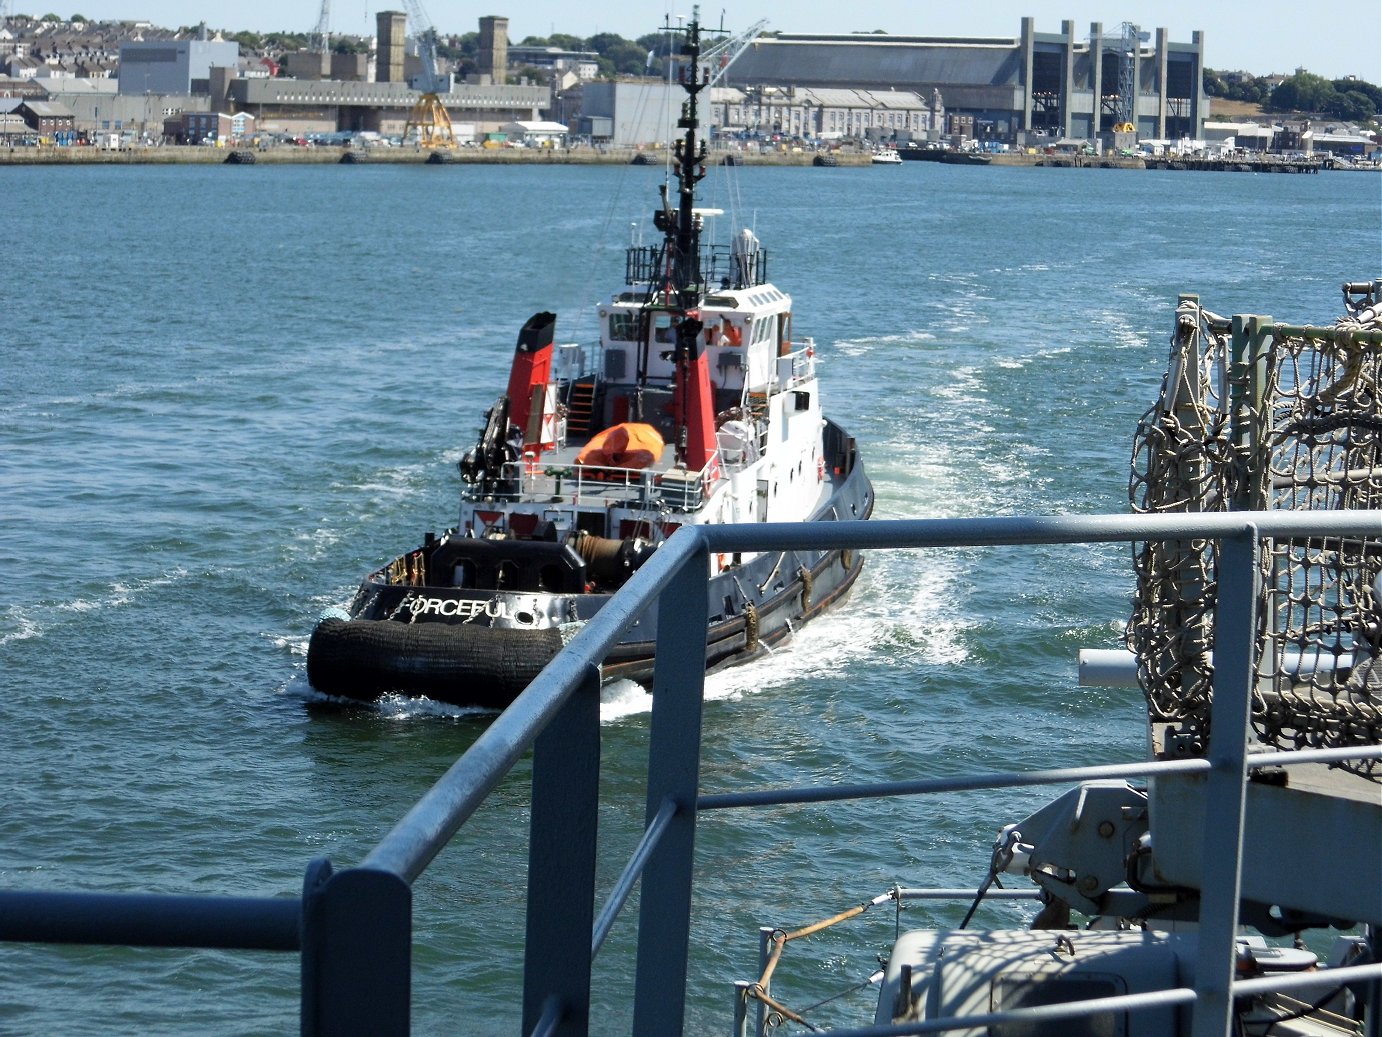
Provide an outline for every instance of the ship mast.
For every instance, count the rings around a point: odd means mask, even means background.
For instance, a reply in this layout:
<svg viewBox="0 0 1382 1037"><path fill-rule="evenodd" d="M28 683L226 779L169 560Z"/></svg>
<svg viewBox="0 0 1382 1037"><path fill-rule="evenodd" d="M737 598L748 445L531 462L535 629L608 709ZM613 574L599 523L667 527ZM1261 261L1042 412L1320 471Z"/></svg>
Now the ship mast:
<svg viewBox="0 0 1382 1037"><path fill-rule="evenodd" d="M700 282L699 227L695 213L695 186L705 175L706 144L697 140L698 120L698 95L710 82L709 70L705 70L703 80L699 61L701 52L699 9L693 6L692 18L685 30L686 41L681 49L687 60L680 70L680 83L687 95L676 127L686 131L675 147L675 174L678 186L678 208L674 235L669 235L669 244L672 255L671 286L680 296L683 308L690 309L698 301L695 296Z"/></svg>
<svg viewBox="0 0 1382 1037"><path fill-rule="evenodd" d="M686 60L680 71L680 84L687 95L676 126L685 132L674 149L677 207L674 211L668 203L666 184L662 187L663 205L654 222L665 235L666 267L663 305L671 312L675 331L673 413L676 430L675 450L678 462L693 472L703 472L711 482L719 475L712 392L698 308L702 289L699 218L695 211L695 184L705 176L706 145L697 139L698 121L697 95L712 82L709 72L700 70L701 42L698 7L694 7L691 19L683 31L685 39L681 52Z"/></svg>

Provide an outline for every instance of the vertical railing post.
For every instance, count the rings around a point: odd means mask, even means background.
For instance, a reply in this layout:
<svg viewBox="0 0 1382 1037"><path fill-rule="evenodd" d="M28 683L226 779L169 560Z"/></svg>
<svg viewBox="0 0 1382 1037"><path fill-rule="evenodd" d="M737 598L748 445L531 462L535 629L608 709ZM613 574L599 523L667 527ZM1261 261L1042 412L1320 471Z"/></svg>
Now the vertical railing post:
<svg viewBox="0 0 1382 1037"><path fill-rule="evenodd" d="M1241 535L1223 538L1220 545L1211 720L1208 753L1211 766L1205 784L1199 948L1195 973L1196 1002L1193 1007L1192 1037L1220 1037L1233 1032L1231 985L1234 977L1240 891L1247 769L1246 760L1255 665L1259 543L1256 527L1249 523Z"/></svg>
<svg viewBox="0 0 1382 1037"><path fill-rule="evenodd" d="M1255 510L1269 507L1270 474L1267 464L1270 430L1267 426L1269 411L1264 405L1270 374L1269 362L1273 331L1272 318L1240 315L1232 318L1229 402L1230 438L1236 454L1235 484L1231 510Z"/></svg>
<svg viewBox="0 0 1382 1037"><path fill-rule="evenodd" d="M706 655L705 622L708 612L708 550L703 540L663 589L657 604L656 666L650 727L648 784L645 825L657 815L664 800L671 800L678 810L645 866L642 880L633 1033L674 1037L682 1032L689 942L693 860ZM691 527L684 527L678 536L704 536Z"/></svg>
<svg viewBox="0 0 1382 1037"><path fill-rule="evenodd" d="M1375 981L1370 985L1367 995L1367 1014L1368 1028L1366 1037L1382 1037L1382 981ZM1372 923L1367 926L1365 931L1373 962L1382 961L1382 923Z"/></svg>
<svg viewBox="0 0 1382 1037"><path fill-rule="evenodd" d="M749 992L752 981L734 981L734 1014L733 1033L734 1037L749 1037L748 1028L748 1010Z"/></svg>
<svg viewBox="0 0 1382 1037"><path fill-rule="evenodd" d="M776 931L773 926L759 927L758 975L760 979L766 973L773 937ZM757 1002L755 1037L762 1037L767 1031L767 1005L760 998ZM771 980L769 979L762 992L766 994L771 994Z"/></svg>
<svg viewBox="0 0 1382 1037"><path fill-rule="evenodd" d="M599 668L591 665L580 683L534 744L523 1000L523 1034L532 1033L549 1002L555 1007L559 1020L553 1033L571 1037L584 1037L589 1031L590 983L592 960L600 754L599 710L601 677Z"/></svg>
<svg viewBox="0 0 1382 1037"><path fill-rule="evenodd" d="M411 889L403 878L389 871L361 868L334 873L328 859L315 859L309 866L304 884L301 974L301 1031L304 1037L347 1035L408 1035L410 1022Z"/></svg>

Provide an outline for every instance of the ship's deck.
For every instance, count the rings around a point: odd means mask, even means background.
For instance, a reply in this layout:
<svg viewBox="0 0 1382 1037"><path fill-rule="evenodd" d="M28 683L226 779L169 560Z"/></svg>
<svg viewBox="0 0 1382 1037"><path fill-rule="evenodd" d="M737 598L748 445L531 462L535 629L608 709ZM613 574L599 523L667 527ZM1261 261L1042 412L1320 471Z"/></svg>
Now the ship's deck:
<svg viewBox="0 0 1382 1037"><path fill-rule="evenodd" d="M1376 851L1382 847L1382 782L1321 764L1297 764L1274 781L1253 780L1247 784L1241 884L1243 898L1325 917L1349 920L1382 918L1382 881L1351 882L1338 879L1364 859L1375 872ZM1205 866L1200 847L1204 829L1206 776L1171 774L1157 777L1150 786L1156 857L1159 873L1172 883L1203 889Z"/></svg>
<svg viewBox="0 0 1382 1037"><path fill-rule="evenodd" d="M666 444L659 455L645 467L627 467L578 465L577 458L587 443L580 442L557 447L507 467L508 489L504 496L528 501L581 504L597 503L607 507L656 508L666 503L685 508L686 502L703 498L704 473L690 472L676 462L674 445ZM467 498L476 504L496 498L474 493ZM724 470L733 470L727 463Z"/></svg>

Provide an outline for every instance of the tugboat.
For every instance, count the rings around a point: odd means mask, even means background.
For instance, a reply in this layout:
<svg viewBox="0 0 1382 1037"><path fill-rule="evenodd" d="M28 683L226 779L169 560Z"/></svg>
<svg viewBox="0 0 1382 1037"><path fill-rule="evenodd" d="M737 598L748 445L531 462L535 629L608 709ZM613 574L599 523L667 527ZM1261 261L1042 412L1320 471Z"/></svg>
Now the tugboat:
<svg viewBox="0 0 1382 1037"><path fill-rule="evenodd" d="M460 462L461 494L458 524L365 577L345 614L323 616L311 635L307 663L308 680L320 693L366 700L388 693L420 695L448 703L496 708L506 706L679 526L696 524L851 520L870 517L875 497L852 437L822 413L815 343L794 333L792 298L768 280L768 253L747 228L722 245L703 240L708 219L722 213L696 205L696 184L705 176L706 146L699 138L698 98L711 76L701 64L700 26L694 17L684 32L680 83L686 95L678 125L673 175L652 218L661 240L627 249L624 286L598 306L599 341L589 345L560 343L555 313L535 313L519 331L507 388L486 414L479 440ZM710 671L753 658L788 638L795 628L845 600L863 565L858 552L818 550L712 556L705 662ZM604 678L651 679L658 618L642 618L603 663Z"/></svg>

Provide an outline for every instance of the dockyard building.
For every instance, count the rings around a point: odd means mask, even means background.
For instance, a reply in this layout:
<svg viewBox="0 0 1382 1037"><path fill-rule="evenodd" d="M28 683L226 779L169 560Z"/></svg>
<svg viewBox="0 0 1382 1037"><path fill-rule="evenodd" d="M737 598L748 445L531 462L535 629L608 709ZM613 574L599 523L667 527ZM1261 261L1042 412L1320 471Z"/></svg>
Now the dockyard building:
<svg viewBox="0 0 1382 1037"><path fill-rule="evenodd" d="M401 135L419 93L401 81L380 83L237 78L227 82L227 96L235 109L254 113L261 133L305 134L368 131L390 136ZM478 133L497 132L503 124L518 121L537 121L548 104L549 92L546 87L458 84L439 97L454 123L472 124Z"/></svg>
<svg viewBox="0 0 1382 1037"><path fill-rule="evenodd" d="M158 40L141 42L123 42L120 47L120 93L128 95L150 93L177 95L204 94L208 92L212 67L236 67L239 61L238 43L219 40Z"/></svg>
<svg viewBox="0 0 1382 1037"><path fill-rule="evenodd" d="M1024 18L1014 37L951 37L874 34L779 34L759 39L739 54L713 92L709 121L715 134L813 139L932 140L966 137L1027 146L1094 139L1122 127L1124 140L1202 139L1210 107L1202 89L1204 37L1196 31L1189 43L1172 42L1166 29L1143 32L1128 23L1106 32L1099 22L1081 34L1066 20L1058 33L1037 33L1034 18ZM406 17L398 11L377 12L378 45L368 54L293 53L282 61L298 78L277 76L272 62L240 55L237 44L221 40L160 38L147 29L142 40L120 40L119 102L101 92L53 91L38 100L59 100L72 106L79 129L157 132L164 120L187 112L248 111L262 133L310 134L361 130L400 135L418 94L410 85ZM505 124L550 119L564 123L578 136L618 146L654 144L666 140L680 106L664 81L587 81L593 65L587 53L508 45L506 18L482 18L478 76L441 94L453 122L471 125L478 134L495 133ZM504 69L515 62L552 68L552 87L504 84ZM83 37L83 54L95 69L117 41L108 32ZM12 80L0 93L28 93L32 86ZM20 55L20 40L10 40L14 54L37 62L38 54Z"/></svg>
<svg viewBox="0 0 1382 1037"><path fill-rule="evenodd" d="M873 138L891 140L938 139L947 132L943 102L937 90L928 99L914 91L899 89L880 90L758 85L747 89L719 88L712 91L712 120L718 135L765 137L777 136L826 140Z"/></svg>
<svg viewBox="0 0 1382 1037"><path fill-rule="evenodd" d="M19 104L15 111L40 138L62 139L73 134L75 118L72 110L59 103L26 99Z"/></svg>
<svg viewBox="0 0 1382 1037"><path fill-rule="evenodd" d="M975 137L1023 143L1056 138L1092 139L1124 123L1132 123L1138 137L1199 137L1210 106L1203 92L1204 36L1197 30L1189 43L1171 43L1167 30L1158 27L1152 35L1127 24L1107 34L1100 23L1093 23L1087 34L1076 33L1073 21L1063 21L1060 33L1038 33L1031 17L1022 19L1019 35L1012 38L968 38L864 34L830 35L781 33L757 40L735 59L726 81L749 92L771 87L782 91L844 89L874 92L909 91L926 99L939 92L949 113L973 118Z"/></svg>
<svg viewBox="0 0 1382 1037"><path fill-rule="evenodd" d="M516 121L502 125L500 130L510 142L526 146L550 148L564 146L569 130L564 124L550 121Z"/></svg>
<svg viewBox="0 0 1382 1037"><path fill-rule="evenodd" d="M255 121L252 115L242 112L233 114L218 112L188 112L182 114L179 120L179 128L176 135L178 144L211 144L220 145L236 143L252 139L255 132Z"/></svg>
<svg viewBox="0 0 1382 1037"><path fill-rule="evenodd" d="M18 109L23 102L20 98L0 97L0 142L9 142L19 138L27 138L31 133L31 129Z"/></svg>

